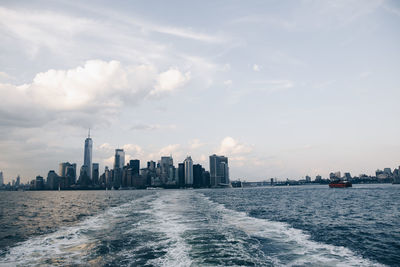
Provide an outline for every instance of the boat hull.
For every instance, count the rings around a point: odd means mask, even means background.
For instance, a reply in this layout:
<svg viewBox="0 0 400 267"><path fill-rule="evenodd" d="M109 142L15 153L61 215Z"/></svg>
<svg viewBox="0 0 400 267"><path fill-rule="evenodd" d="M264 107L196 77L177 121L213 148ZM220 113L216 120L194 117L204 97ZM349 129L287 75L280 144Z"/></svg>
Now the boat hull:
<svg viewBox="0 0 400 267"><path fill-rule="evenodd" d="M330 183L329 186L331 188L343 188L352 187L352 184L349 182L345 182L341 183Z"/></svg>

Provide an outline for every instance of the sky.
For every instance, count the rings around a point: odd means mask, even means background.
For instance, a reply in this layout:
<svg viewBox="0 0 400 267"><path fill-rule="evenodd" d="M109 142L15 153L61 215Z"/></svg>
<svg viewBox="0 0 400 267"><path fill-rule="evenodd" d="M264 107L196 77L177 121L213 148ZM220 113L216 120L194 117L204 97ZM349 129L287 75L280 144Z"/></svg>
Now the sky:
<svg viewBox="0 0 400 267"><path fill-rule="evenodd" d="M115 148L124 148L127 160L138 158L144 168L147 160L156 160L172 154L175 166L187 156L209 169L208 156L214 153L229 156L230 180L299 179L306 175L327 177L332 171L373 174L376 169L385 167L396 168L400 165L400 1L381 0L317 1L234 1L6 1L2 0L0 5L0 168L7 182L19 175L24 183L38 175L46 177L49 170L58 170L58 163L68 161L83 165L84 140L90 127L93 140L93 162L99 162L101 171L106 166L112 166Z"/></svg>

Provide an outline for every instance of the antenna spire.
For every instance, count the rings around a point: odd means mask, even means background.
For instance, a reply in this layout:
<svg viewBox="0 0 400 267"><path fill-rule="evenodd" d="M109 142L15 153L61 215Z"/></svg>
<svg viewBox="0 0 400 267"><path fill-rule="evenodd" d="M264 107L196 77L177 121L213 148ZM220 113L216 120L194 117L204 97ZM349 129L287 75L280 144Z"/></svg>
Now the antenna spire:
<svg viewBox="0 0 400 267"><path fill-rule="evenodd" d="M89 127L88 134L88 138L90 138L90 129Z"/></svg>

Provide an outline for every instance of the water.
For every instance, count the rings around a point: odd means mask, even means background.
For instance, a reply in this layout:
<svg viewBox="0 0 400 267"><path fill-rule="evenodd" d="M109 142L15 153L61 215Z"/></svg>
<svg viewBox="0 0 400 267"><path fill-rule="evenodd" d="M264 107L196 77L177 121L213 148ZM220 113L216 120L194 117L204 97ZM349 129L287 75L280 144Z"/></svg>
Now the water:
<svg viewBox="0 0 400 267"><path fill-rule="evenodd" d="M400 185L358 185L349 189L330 189L324 186L283 187L265 188L201 190L111 191L14 192L0 192L0 266L86 265L99 266L383 266L400 266Z"/></svg>

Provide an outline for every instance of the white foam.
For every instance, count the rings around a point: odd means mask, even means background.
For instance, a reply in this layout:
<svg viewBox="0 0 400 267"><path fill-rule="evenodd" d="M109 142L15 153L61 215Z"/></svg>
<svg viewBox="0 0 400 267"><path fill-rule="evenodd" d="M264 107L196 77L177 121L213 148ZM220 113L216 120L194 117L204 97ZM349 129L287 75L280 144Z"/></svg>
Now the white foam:
<svg viewBox="0 0 400 267"><path fill-rule="evenodd" d="M260 219L248 216L246 213L232 210L227 208L223 205L215 202L202 194L198 194L216 211L219 212L223 219L224 223L228 224L247 233L250 236L272 239L275 242L283 244L285 248L283 251L278 252L278 255L274 256L276 265L295 266L384 266L384 265L372 262L357 255L350 250L344 247L325 244L311 240L309 235L298 229L292 228L286 223L270 221L265 219ZM285 261L286 255L294 256L295 260Z"/></svg>
<svg viewBox="0 0 400 267"><path fill-rule="evenodd" d="M86 258L88 253L96 247L98 240L92 238L86 233L89 231L106 231L112 221L128 214L130 209L136 202L147 201L147 197L143 197L117 207L113 207L98 215L90 217L73 226L61 228L55 232L50 234L35 237L21 243L16 246L10 248L4 258L0 258L0 266L15 266L58 265L73 265L87 263Z"/></svg>
<svg viewBox="0 0 400 267"><path fill-rule="evenodd" d="M187 222L184 216L181 216L185 213L184 206L180 202L184 201L178 191L173 191L168 194L160 194L159 198L150 203L152 208L149 210L155 219L149 222L152 231L155 231L163 234L166 238L162 245L166 247L167 253L162 257L148 261L148 264L153 264L157 266L191 266L192 261L188 253L191 247L187 244L182 236L186 230L188 230ZM159 242L156 246L160 246Z"/></svg>

